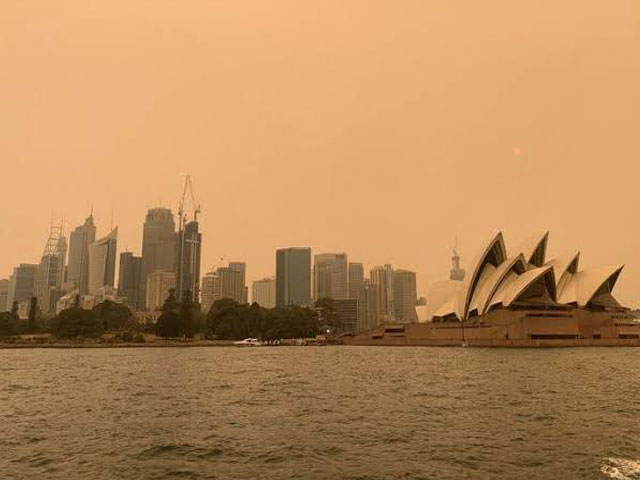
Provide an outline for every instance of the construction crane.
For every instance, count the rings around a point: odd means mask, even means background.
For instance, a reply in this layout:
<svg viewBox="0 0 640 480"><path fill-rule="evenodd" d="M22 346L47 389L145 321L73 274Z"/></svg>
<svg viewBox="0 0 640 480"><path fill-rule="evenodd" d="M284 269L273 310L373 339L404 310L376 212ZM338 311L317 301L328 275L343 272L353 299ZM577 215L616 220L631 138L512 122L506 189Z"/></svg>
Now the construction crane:
<svg viewBox="0 0 640 480"><path fill-rule="evenodd" d="M197 295L197 285L199 282L199 267L198 263L199 259L200 238L197 226L198 217L201 212L200 206L196 199L191 178L188 174L185 179L179 206L179 232L177 284L179 298L181 298L186 290L190 291L194 300ZM196 231L191 233L191 237L187 238L186 228L188 224L188 216L185 210L187 199L190 199L192 210L192 222L196 223ZM186 272L185 267L189 268L188 275L190 280L189 285L185 285ZM192 248L186 260L190 263L186 265L185 256L187 253L187 243Z"/></svg>
<svg viewBox="0 0 640 480"><path fill-rule="evenodd" d="M179 207L180 225L181 231L186 223L187 217L185 211L185 205L187 197L187 193L189 193L192 205L193 211L193 221L197 221L199 215L201 211L200 206L196 199L192 182L191 178L188 174L185 179L182 195L180 201Z"/></svg>

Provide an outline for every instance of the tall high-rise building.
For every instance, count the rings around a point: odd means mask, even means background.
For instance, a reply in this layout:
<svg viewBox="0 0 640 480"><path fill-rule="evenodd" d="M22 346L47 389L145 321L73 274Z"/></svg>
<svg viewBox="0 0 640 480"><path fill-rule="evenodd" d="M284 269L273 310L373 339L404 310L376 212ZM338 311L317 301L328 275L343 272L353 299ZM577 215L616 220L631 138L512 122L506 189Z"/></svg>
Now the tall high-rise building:
<svg viewBox="0 0 640 480"><path fill-rule="evenodd" d="M42 312L51 314L55 313L56 302L62 295L62 287L64 279L64 274L67 249L67 244L66 239L63 234L62 226L52 226L39 266L36 271L36 275L34 281L34 294L38 299L39 306Z"/></svg>
<svg viewBox="0 0 640 480"><path fill-rule="evenodd" d="M388 264L376 267L371 270L370 277L371 283L376 287L378 317L380 322L386 322L394 320L395 310L394 306L393 275L393 267Z"/></svg>
<svg viewBox="0 0 640 480"><path fill-rule="evenodd" d="M0 279L0 312L5 312L10 310L8 303L8 299L9 281L8 279Z"/></svg>
<svg viewBox="0 0 640 480"><path fill-rule="evenodd" d="M214 302L222 298L221 293L221 286L220 277L216 271L210 271L202 278L201 299L201 309L203 313L207 314Z"/></svg>
<svg viewBox="0 0 640 480"><path fill-rule="evenodd" d="M354 299L337 299L333 301L335 314L341 325L343 333L350 333L354 334L357 333L358 321L358 300Z"/></svg>
<svg viewBox="0 0 640 480"><path fill-rule="evenodd" d="M202 294L201 307L203 312L208 312L215 301L223 299L230 299L242 304L247 303L246 297L245 276L245 264L241 262L232 262L226 267L221 267L205 275L202 281Z"/></svg>
<svg viewBox="0 0 640 480"><path fill-rule="evenodd" d="M372 284L369 279L364 279L359 304L358 331L366 331L374 329L378 326L379 322L378 301L378 290L376 285Z"/></svg>
<svg viewBox="0 0 640 480"><path fill-rule="evenodd" d="M118 288L118 295L123 298L128 306L133 309L138 310L143 308L144 303L140 297L140 282L142 258L133 254L132 252L124 252L120 254Z"/></svg>
<svg viewBox="0 0 640 480"><path fill-rule="evenodd" d="M358 299L361 293L364 281L364 267L362 263L350 262L348 266L349 297L349 298Z"/></svg>
<svg viewBox="0 0 640 480"><path fill-rule="evenodd" d="M229 262L229 268L237 272L240 272L242 276L243 294L242 300L238 303L244 304L248 304L248 289L246 283L246 262Z"/></svg>
<svg viewBox="0 0 640 480"><path fill-rule="evenodd" d="M89 285L89 245L95 241L96 235L96 227L94 223L93 215L92 214L86 219L84 224L79 226L71 232L70 236L67 275L67 282L70 289L77 289L80 295L84 295L88 293Z"/></svg>
<svg viewBox="0 0 640 480"><path fill-rule="evenodd" d="M314 255L314 301L324 298L343 299L349 298L348 273L348 268L347 255L344 253L327 253Z"/></svg>
<svg viewBox="0 0 640 480"><path fill-rule="evenodd" d="M415 272L404 270L396 270L394 273L394 297L395 319L400 322L407 323L417 322L418 318L416 309L417 297L417 293L416 276Z"/></svg>
<svg viewBox="0 0 640 480"><path fill-rule="evenodd" d="M450 280L463 281L465 276L465 270L461 268L460 257L457 251L457 247L454 246L451 261L452 259L452 267L450 271Z"/></svg>
<svg viewBox="0 0 640 480"><path fill-rule="evenodd" d="M10 311L14 302L22 303L23 302L28 302L34 293L35 278L38 265L34 264L26 264L24 263L15 268L9 280L7 299L7 306Z"/></svg>
<svg viewBox="0 0 640 480"><path fill-rule="evenodd" d="M202 235L199 231L199 224L196 220L185 224L184 231L176 232L176 286L178 298L182 298L185 292L190 292L191 300L198 301L200 297L200 276Z"/></svg>
<svg viewBox="0 0 640 480"><path fill-rule="evenodd" d="M169 295L170 290L175 289L175 273L166 271L153 271L147 278L147 284L145 290L145 303L147 310L152 311L159 310L167 299Z"/></svg>
<svg viewBox="0 0 640 480"><path fill-rule="evenodd" d="M142 261L141 267L140 290L140 298L145 299L146 305L146 292L147 280L150 274L156 271L174 272L176 256L175 251L175 242L176 240L174 215L170 209L162 208L153 208L148 211L143 228Z"/></svg>
<svg viewBox="0 0 640 480"><path fill-rule="evenodd" d="M364 284L364 267L362 263L357 263L351 262L348 266L349 288L349 298L358 300L358 320L360 323L366 315L366 306L362 297Z"/></svg>
<svg viewBox="0 0 640 480"><path fill-rule="evenodd" d="M307 306L311 305L311 248L306 248L294 247L290 248L278 249L276 253L276 306L298 305Z"/></svg>
<svg viewBox="0 0 640 480"><path fill-rule="evenodd" d="M271 309L275 307L276 303L276 279L272 277L254 281L252 284L252 302L257 304L264 308Z"/></svg>
<svg viewBox="0 0 640 480"><path fill-rule="evenodd" d="M117 239L118 229L116 227L106 236L89 245L89 286L88 293L94 295L103 287L114 287L115 281L115 272L117 245Z"/></svg>

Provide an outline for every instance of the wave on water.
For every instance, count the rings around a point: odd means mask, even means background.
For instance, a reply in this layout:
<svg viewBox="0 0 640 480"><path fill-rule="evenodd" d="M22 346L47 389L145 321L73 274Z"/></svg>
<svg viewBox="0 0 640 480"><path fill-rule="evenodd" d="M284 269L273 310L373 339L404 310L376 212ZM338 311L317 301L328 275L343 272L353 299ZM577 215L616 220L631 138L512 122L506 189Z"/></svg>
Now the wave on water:
<svg viewBox="0 0 640 480"><path fill-rule="evenodd" d="M608 458L606 464L601 467L601 472L608 478L619 480L629 480L640 479L640 462L622 458Z"/></svg>

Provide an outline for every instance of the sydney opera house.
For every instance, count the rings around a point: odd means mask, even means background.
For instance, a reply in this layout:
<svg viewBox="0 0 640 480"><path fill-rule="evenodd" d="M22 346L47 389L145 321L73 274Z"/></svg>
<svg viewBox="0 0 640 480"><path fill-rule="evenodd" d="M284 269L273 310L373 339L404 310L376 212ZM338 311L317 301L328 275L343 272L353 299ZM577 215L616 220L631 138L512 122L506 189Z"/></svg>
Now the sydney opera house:
<svg viewBox="0 0 640 480"><path fill-rule="evenodd" d="M640 346L640 326L629 314L629 309L620 305L611 293L624 266L606 266L581 270L579 251L547 260L548 232L508 252L502 234L497 234L477 256L463 280L448 280L437 283L430 289L427 299L428 318L426 323L380 325L375 331L364 332L345 341L350 344L411 345L528 346L574 346L619 345Z"/></svg>

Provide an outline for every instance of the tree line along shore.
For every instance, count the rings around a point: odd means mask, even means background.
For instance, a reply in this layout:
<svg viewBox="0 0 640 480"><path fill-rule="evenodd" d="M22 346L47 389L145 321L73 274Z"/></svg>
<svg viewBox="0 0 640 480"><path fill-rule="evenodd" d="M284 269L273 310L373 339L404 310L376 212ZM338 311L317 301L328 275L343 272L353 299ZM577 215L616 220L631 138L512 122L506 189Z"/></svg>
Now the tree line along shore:
<svg viewBox="0 0 640 480"><path fill-rule="evenodd" d="M328 332L331 337L336 338L343 332L339 318L335 313L332 300L328 298L318 301L314 308L295 306L266 309L257 304L243 305L229 299L217 300L208 312L203 312L199 304L192 301L190 295L184 295L182 300L177 300L175 291L171 291L163 305L156 321L138 321L131 310L125 305L106 300L90 310L84 310L77 304L49 318L40 315L37 299L32 297L28 319L19 318L15 304L10 312L0 312L0 345L13 347L142 346L223 346L247 338L255 338L267 344L292 344L295 339L309 339Z"/></svg>

